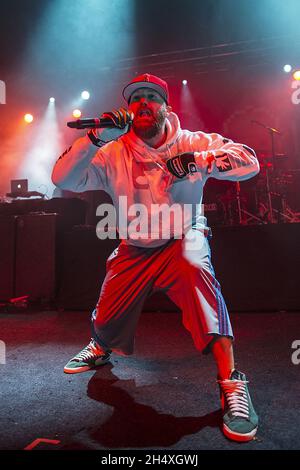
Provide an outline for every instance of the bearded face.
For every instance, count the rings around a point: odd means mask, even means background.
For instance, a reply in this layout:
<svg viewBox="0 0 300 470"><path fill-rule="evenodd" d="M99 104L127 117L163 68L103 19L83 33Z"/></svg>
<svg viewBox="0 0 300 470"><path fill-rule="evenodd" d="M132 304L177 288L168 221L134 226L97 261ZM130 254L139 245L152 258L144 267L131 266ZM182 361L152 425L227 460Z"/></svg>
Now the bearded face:
<svg viewBox="0 0 300 470"><path fill-rule="evenodd" d="M142 117L138 116L137 119L134 119L132 127L137 136L143 139L149 139L154 137L164 128L166 116L166 111L162 109L158 110L155 115L151 114L144 114L144 112L149 112L148 108L147 110L143 110Z"/></svg>
<svg viewBox="0 0 300 470"><path fill-rule="evenodd" d="M136 91L131 97L129 109L134 113L134 118L132 127L137 136L143 139L150 139L159 134L162 129L164 129L166 117L168 113L166 104L162 97L154 90L144 88Z"/></svg>

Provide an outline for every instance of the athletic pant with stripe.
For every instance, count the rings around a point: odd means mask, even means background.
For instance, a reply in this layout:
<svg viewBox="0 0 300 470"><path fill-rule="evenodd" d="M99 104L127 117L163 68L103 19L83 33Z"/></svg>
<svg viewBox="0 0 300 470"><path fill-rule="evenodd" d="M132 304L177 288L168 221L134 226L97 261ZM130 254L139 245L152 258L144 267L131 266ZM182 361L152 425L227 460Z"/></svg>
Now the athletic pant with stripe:
<svg viewBox="0 0 300 470"><path fill-rule="evenodd" d="M101 346L122 355L129 355L133 353L135 332L140 314L146 297L159 290L164 291L169 297L182 311L182 323L191 334L196 348L205 353L209 351L209 345L215 334L234 338L227 309L221 291L220 285L216 278L211 262L210 249L208 240L199 230L192 230L193 240L185 238L181 239L170 239L165 245L154 248L137 247L123 242L115 249L106 262L106 276L103 283L98 303L92 314L92 336Z"/></svg>

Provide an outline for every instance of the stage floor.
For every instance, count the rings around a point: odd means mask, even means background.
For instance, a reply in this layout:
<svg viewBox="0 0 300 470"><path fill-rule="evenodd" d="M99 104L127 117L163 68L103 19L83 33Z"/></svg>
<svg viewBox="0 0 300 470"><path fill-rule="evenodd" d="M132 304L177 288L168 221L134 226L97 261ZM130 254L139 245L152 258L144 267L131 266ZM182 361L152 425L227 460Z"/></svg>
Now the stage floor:
<svg viewBox="0 0 300 470"><path fill-rule="evenodd" d="M0 314L0 339L6 343L6 364L0 364L1 378L1 426L0 449L23 449L39 437L60 442L54 444L41 442L35 449L65 450L74 449L258 449L300 449L300 421L299 408L300 386L300 366L292 363L292 342L300 339L300 313L247 313L231 315L236 338L235 345L237 369L245 372L250 382L251 395L260 418L260 428L255 441L243 445L228 441L220 431L221 417L215 366L212 356L203 356L195 350L190 336L181 323L181 316L177 313L143 313L137 330L135 355L128 357L113 356L112 363L82 374L68 375L63 373L63 365L89 342L89 312L59 312L53 311Z"/></svg>

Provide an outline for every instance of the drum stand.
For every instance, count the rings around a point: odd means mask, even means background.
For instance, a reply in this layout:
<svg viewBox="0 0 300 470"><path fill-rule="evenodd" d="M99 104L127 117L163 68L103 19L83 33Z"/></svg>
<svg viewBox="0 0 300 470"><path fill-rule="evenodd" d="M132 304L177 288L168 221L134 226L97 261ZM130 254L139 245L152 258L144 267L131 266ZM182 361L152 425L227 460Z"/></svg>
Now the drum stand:
<svg viewBox="0 0 300 470"><path fill-rule="evenodd" d="M282 202L282 212L276 209L272 210L277 213L278 219L278 221L280 217L284 221L288 223L299 223L300 221L300 212L295 212L291 210L288 206L286 202L285 197L280 195Z"/></svg>
<svg viewBox="0 0 300 470"><path fill-rule="evenodd" d="M240 192L240 182L236 182L236 197L238 210L239 222L242 225L248 225L248 222L253 221L251 220L257 221L262 224L268 223L264 221L259 217L243 209L242 209L241 205ZM242 216L247 216L247 218L246 219Z"/></svg>
<svg viewBox="0 0 300 470"><path fill-rule="evenodd" d="M270 187L269 170L267 165L266 170L266 185L267 193L268 203L270 218L270 223L274 223L273 209L272 202L272 195ZM273 135L272 133L272 137L273 139ZM274 169L274 166L273 167Z"/></svg>
<svg viewBox="0 0 300 470"><path fill-rule="evenodd" d="M272 161L273 165L273 169L275 169L275 144L274 135L277 134L281 135L281 132L274 128L267 126L260 122L255 120L252 120L251 122L260 126L266 129L269 133L271 139ZM266 167L266 184L268 203L269 209L270 223L274 223L275 222L273 213L272 198L272 193L270 187L270 182L268 164Z"/></svg>

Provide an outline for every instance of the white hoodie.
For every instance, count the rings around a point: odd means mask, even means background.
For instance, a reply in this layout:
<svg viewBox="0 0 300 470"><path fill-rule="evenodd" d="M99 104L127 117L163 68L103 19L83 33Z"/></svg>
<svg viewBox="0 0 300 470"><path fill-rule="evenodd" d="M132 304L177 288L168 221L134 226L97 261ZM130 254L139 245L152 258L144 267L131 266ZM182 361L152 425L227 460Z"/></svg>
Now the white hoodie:
<svg viewBox="0 0 300 470"><path fill-rule="evenodd" d="M143 247L153 247L163 245L171 237L179 238L191 227L206 231L206 220L201 209L204 184L209 177L226 180L241 181L256 175L259 171L259 164L254 151L248 147L231 141L218 134L207 134L203 132L193 132L181 129L179 120L176 114L172 112L167 116L167 139L159 148L154 149L138 138L132 129L115 141L109 142L100 149L91 143L88 136L80 138L59 158L54 167L52 175L52 182L62 189L78 192L101 189L105 191L111 196L115 208L119 233L124 242ZM197 172L180 179L170 174L165 163L168 159L186 152L195 152ZM170 227L164 224L167 212L161 212L162 207L167 208L176 207L182 215L181 228L175 223ZM140 238L130 237L132 226L135 226L140 234ZM137 211L141 211L139 219L140 223L137 228ZM125 226L121 221L126 217ZM132 207L133 203L142 205ZM163 213L163 217L158 216ZM209 158L213 155L214 159Z"/></svg>

